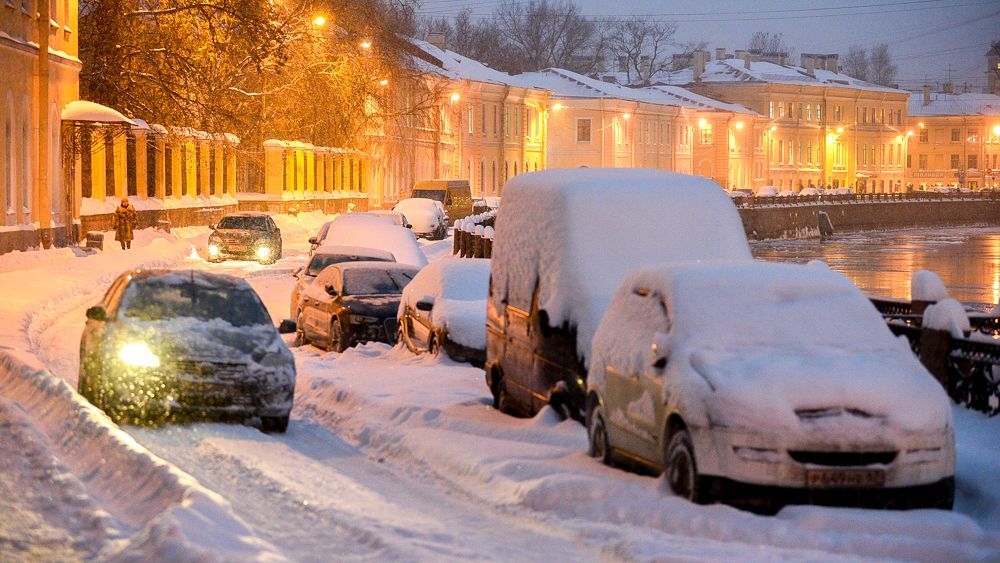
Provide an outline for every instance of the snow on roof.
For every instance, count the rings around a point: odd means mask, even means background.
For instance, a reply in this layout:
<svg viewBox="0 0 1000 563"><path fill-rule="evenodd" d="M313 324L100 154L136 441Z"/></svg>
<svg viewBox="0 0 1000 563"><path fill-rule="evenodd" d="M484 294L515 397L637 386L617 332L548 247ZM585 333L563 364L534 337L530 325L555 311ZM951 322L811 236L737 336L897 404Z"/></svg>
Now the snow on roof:
<svg viewBox="0 0 1000 563"><path fill-rule="evenodd" d="M915 93L909 98L908 113L912 116L978 115L1000 116L1000 96L983 93L966 93L958 94L930 93L930 102L927 106L923 105L923 95Z"/></svg>
<svg viewBox="0 0 1000 563"><path fill-rule="evenodd" d="M422 267L427 264L427 259L416 240L414 234L408 229L396 225L389 219L363 213L344 213L331 221L321 245L336 245L361 246L383 250L392 254L397 262Z"/></svg>
<svg viewBox="0 0 1000 563"><path fill-rule="evenodd" d="M339 245L324 245L316 248L313 253L313 256L336 255L361 256L380 259L387 261L396 261L392 253L387 251L363 246Z"/></svg>
<svg viewBox="0 0 1000 563"><path fill-rule="evenodd" d="M417 58L417 64L422 69L455 80L461 80L465 79L481 82L499 84L512 84L510 75L490 68L480 62L449 50L442 50L429 42L417 39L411 39L412 44L437 61L441 61L439 66L423 58Z"/></svg>
<svg viewBox="0 0 1000 563"><path fill-rule="evenodd" d="M763 83L830 86L889 93L908 94L906 91L878 85L857 79L844 74L816 68L811 76L805 68L791 65L781 65L766 61L753 61L748 69L742 59L729 59L708 61L699 81L705 83ZM676 71L662 74L655 77L657 82L668 84L689 84L694 82L693 72L690 67Z"/></svg>
<svg viewBox="0 0 1000 563"><path fill-rule="evenodd" d="M133 126L137 124L116 110L96 103L82 100L75 100L67 104L62 110L61 119L65 121L91 122L112 123L125 123Z"/></svg>
<svg viewBox="0 0 1000 563"><path fill-rule="evenodd" d="M414 308L417 301L431 296L434 300L434 305L429 315L434 326L447 328L448 338L461 345L485 350L486 329L486 308L490 271L490 261L486 259L474 259L451 257L432 262L420 271L404 289L399 309L400 313L409 305Z"/></svg>
<svg viewBox="0 0 1000 563"><path fill-rule="evenodd" d="M706 178L645 169L553 169L514 177L506 185L496 224L496 235L493 251L494 299L499 308L505 300L512 306L529 311L537 279L539 290L539 308L546 311L553 327L566 321L577 328L577 351L587 360L594 331L616 287L628 272L638 266L669 261L710 260L751 260L750 252L742 223L735 207L720 185Z"/></svg>

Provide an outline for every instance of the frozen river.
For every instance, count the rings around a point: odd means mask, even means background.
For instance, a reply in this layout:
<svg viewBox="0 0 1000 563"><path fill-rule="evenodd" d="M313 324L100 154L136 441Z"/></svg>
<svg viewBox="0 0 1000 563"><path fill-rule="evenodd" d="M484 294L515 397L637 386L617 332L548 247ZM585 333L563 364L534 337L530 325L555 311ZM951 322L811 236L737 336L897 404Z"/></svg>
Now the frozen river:
<svg viewBox="0 0 1000 563"><path fill-rule="evenodd" d="M1000 301L1000 227L952 228L839 234L825 243L817 240L772 241L752 243L754 257L767 260L801 262L817 259L827 262L831 268L845 274L869 295L904 298L910 298L910 280L912 272L922 269L934 271L942 278L952 297L965 302L992 306Z"/></svg>

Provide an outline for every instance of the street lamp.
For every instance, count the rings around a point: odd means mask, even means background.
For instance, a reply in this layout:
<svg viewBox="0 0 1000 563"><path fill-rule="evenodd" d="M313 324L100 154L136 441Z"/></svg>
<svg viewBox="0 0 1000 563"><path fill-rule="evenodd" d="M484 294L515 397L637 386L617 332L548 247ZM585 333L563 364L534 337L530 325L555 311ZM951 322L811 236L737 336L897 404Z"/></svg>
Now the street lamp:
<svg viewBox="0 0 1000 563"><path fill-rule="evenodd" d="M367 40L363 40L359 43L359 47L366 50L371 48L372 47L372 43L371 41L366 39Z"/></svg>
<svg viewBox="0 0 1000 563"><path fill-rule="evenodd" d="M383 79L379 81L379 85L385 87L383 86L387 86L389 84L389 80L387 79Z"/></svg>
<svg viewBox="0 0 1000 563"><path fill-rule="evenodd" d="M319 27L320 27L324 26L327 22L326 18L322 16L316 16L313 20L312 22L314 26Z"/></svg>

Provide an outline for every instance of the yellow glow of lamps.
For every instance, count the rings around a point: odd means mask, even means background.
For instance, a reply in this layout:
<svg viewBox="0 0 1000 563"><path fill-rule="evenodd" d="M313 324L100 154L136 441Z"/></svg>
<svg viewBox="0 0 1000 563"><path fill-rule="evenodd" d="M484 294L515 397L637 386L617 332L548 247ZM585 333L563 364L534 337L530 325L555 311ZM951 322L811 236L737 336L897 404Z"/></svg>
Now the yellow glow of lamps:
<svg viewBox="0 0 1000 563"><path fill-rule="evenodd" d="M707 124L707 123L706 119L702 118L698 120L698 124L699 128L705 128Z"/></svg>
<svg viewBox="0 0 1000 563"><path fill-rule="evenodd" d="M461 97L458 93L453 93L450 97L450 102L455 103L459 101Z"/></svg>
<svg viewBox="0 0 1000 563"><path fill-rule="evenodd" d="M914 133L911 129L910 131L907 131L906 136L909 137L914 135Z"/></svg>
<svg viewBox="0 0 1000 563"><path fill-rule="evenodd" d="M1000 125L995 125L993 128L993 134L997 136L1000 136Z"/></svg>
<svg viewBox="0 0 1000 563"><path fill-rule="evenodd" d="M833 133L829 133L827 136L827 140L828 142L832 142L835 140L835 136Z"/></svg>
<svg viewBox="0 0 1000 563"><path fill-rule="evenodd" d="M631 114L629 113L624 113L622 117L627 120L631 118Z"/></svg>
<svg viewBox="0 0 1000 563"><path fill-rule="evenodd" d="M379 81L379 85L382 86L386 86L389 84L389 80L387 79L383 79Z"/></svg>
<svg viewBox="0 0 1000 563"><path fill-rule="evenodd" d="M556 112L562 109L563 107L561 103L555 103L552 108L553 112Z"/></svg>
<svg viewBox="0 0 1000 563"><path fill-rule="evenodd" d="M743 122L739 121L740 122L736 122L735 127L738 131L739 130L743 129L744 125Z"/></svg>
<svg viewBox="0 0 1000 563"><path fill-rule="evenodd" d="M359 43L360 47L364 49L370 49L372 46L372 42L368 40L364 40Z"/></svg>
<svg viewBox="0 0 1000 563"><path fill-rule="evenodd" d="M923 122L919 122L918 125L920 128L924 128L925 126Z"/></svg>
<svg viewBox="0 0 1000 563"><path fill-rule="evenodd" d="M837 133L839 134L843 133L844 129L843 127L838 127L836 130Z"/></svg>
<svg viewBox="0 0 1000 563"><path fill-rule="evenodd" d="M771 126L770 129L771 132L775 132L777 129L777 127L775 126Z"/></svg>
<svg viewBox="0 0 1000 563"><path fill-rule="evenodd" d="M316 16L312 22L315 26L319 27L324 26L327 22L326 18L322 16Z"/></svg>

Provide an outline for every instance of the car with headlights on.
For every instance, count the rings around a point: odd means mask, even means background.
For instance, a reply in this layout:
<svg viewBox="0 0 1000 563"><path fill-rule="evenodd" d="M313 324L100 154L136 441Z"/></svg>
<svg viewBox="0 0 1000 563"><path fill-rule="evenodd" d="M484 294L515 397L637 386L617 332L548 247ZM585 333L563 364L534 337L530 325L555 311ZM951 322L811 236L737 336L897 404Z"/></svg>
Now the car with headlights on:
<svg viewBox="0 0 1000 563"><path fill-rule="evenodd" d="M403 292L398 315L398 340L414 353L429 353L435 356L442 351L453 360L467 362L479 367L484 364L486 352L486 312L490 272L490 260L484 259L446 258L433 262L421 270Z"/></svg>
<svg viewBox="0 0 1000 563"><path fill-rule="evenodd" d="M285 432L293 402L296 371L294 360L260 299L246 281L239 278L196 270L131 270L116 278L99 304L89 308L80 346L79 393L116 421L144 423L194 419L258 420L263 431ZM281 326L282 333L293 331L289 321Z"/></svg>
<svg viewBox="0 0 1000 563"><path fill-rule="evenodd" d="M260 212L239 212L225 215L217 225L210 226L213 230L208 240L208 259L212 262L219 262L229 258L252 259L264 264L271 264L281 258L282 252L281 232L270 216Z"/></svg>
<svg viewBox="0 0 1000 563"><path fill-rule="evenodd" d="M395 257L392 253L373 248L337 245L329 245L316 248L306 265L295 272L296 281L292 289L289 311L292 319L297 319L301 310L300 302L302 293L326 267L337 263L364 261L385 262L396 262Z"/></svg>
<svg viewBox="0 0 1000 563"><path fill-rule="evenodd" d="M823 266L753 262L651 266L633 271L618 288L594 336L589 374L586 417L591 455L606 461L663 474L675 494L696 502L721 501L768 513L787 503L899 508L951 508L954 494L955 442L950 402L944 390L900 339L894 336L867 297L844 276Z"/></svg>
<svg viewBox="0 0 1000 563"><path fill-rule="evenodd" d="M420 269L409 265L384 262L347 262L331 265L324 269L302 293L301 311L296 322L297 342L316 344L329 350L341 352L356 344L370 342L393 343L396 333L396 316L403 290Z"/></svg>

